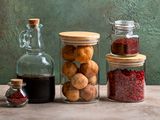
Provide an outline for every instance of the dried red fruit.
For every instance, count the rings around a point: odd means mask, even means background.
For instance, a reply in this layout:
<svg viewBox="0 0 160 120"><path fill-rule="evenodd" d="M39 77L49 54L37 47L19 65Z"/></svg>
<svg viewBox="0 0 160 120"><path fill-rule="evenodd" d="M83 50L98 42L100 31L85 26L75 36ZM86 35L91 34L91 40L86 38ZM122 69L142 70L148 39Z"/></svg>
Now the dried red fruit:
<svg viewBox="0 0 160 120"><path fill-rule="evenodd" d="M26 101L27 101L28 98L26 97L28 96L24 96L19 90L14 93L7 97L7 101L14 105L18 105L22 104Z"/></svg>
<svg viewBox="0 0 160 120"><path fill-rule="evenodd" d="M120 38L116 40L112 43L111 47L111 51L113 54L120 55L128 55L137 54L139 51L139 39L137 38Z"/></svg>
<svg viewBox="0 0 160 120"><path fill-rule="evenodd" d="M135 102L142 101L144 98L144 91L145 79L144 72L143 70L139 71L133 70L122 69L124 70L118 69L111 71L108 74L108 84L109 82L108 89L108 98L111 99L123 102Z"/></svg>

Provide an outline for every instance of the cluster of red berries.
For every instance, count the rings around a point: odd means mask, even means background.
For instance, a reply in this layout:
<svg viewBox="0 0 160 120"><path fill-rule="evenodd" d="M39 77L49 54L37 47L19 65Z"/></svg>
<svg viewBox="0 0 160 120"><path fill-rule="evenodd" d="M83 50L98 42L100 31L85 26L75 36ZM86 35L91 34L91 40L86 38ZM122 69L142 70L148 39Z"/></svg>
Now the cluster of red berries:
<svg viewBox="0 0 160 120"><path fill-rule="evenodd" d="M14 92L14 93L7 97L7 101L11 103L13 105L20 105L27 101L28 98L26 98L28 97L24 95L20 92L22 91L18 91Z"/></svg>
<svg viewBox="0 0 160 120"><path fill-rule="evenodd" d="M135 102L142 101L144 98L144 91L145 77L144 72L143 70L139 71L133 70L122 69L124 70L119 69L115 69L117 70L110 71L108 74L108 81L109 85L108 94L108 98L119 101L124 102Z"/></svg>
<svg viewBox="0 0 160 120"><path fill-rule="evenodd" d="M139 51L139 42L138 38L120 38L116 40L112 43L111 47L111 51L113 54L120 55L133 54L137 54Z"/></svg>

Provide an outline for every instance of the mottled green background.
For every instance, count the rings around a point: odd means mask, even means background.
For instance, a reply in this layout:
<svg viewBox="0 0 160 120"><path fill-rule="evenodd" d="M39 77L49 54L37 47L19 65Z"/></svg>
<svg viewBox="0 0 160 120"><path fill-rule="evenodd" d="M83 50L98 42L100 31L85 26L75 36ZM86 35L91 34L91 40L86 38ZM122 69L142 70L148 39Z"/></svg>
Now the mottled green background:
<svg viewBox="0 0 160 120"><path fill-rule="evenodd" d="M33 17L39 17L44 25L43 40L44 38L46 48L46 52L50 54L55 60L56 66L56 82L58 83L59 79L58 75L59 71L58 64L59 66L59 50L58 46L59 42L58 33L62 31L80 30L93 31L101 33L100 50L100 57L101 61L100 68L101 83L106 83L105 76L105 54L109 52L109 37L108 37L111 32L111 27L107 21L110 17L111 20L122 19L132 19L140 23L141 27L137 32L140 37L141 53L146 54L148 59L146 67L147 69L147 84L160 84L160 20L160 0L97 0L0 0L0 83L3 84L8 83L9 79L15 77L16 60L25 52L19 48L18 41L18 37L19 33L23 30L28 18Z"/></svg>

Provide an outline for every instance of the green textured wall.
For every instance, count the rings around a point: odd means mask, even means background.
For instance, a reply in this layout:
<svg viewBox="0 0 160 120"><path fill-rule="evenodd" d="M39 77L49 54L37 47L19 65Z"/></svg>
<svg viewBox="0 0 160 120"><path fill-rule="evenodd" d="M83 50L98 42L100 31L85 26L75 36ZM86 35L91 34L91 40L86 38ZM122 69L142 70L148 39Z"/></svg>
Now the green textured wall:
<svg viewBox="0 0 160 120"><path fill-rule="evenodd" d="M19 33L23 30L28 18L33 17L39 17L44 25L43 40L44 38L46 48L46 52L50 54L55 60L56 66L56 79L58 84L58 75L59 71L58 67L59 61L58 57L59 50L58 46L59 42L58 33L62 31L79 30L93 31L101 33L100 49L101 63L100 67L101 83L105 83L105 54L109 52L109 41L108 36L111 31L111 27L107 21L105 21L109 18L113 19L131 19L135 20L140 23L141 29L136 32L140 35L141 52L147 55L147 84L160 84L160 33L160 0L96 0L0 0L0 83L3 84L8 83L9 79L15 77L15 73L16 61L24 52L18 45L18 37Z"/></svg>

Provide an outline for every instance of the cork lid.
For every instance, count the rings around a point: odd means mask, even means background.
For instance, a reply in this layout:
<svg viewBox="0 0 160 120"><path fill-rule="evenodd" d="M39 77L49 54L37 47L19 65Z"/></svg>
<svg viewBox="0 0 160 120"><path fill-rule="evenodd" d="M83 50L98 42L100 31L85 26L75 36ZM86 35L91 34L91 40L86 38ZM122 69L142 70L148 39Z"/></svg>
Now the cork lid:
<svg viewBox="0 0 160 120"><path fill-rule="evenodd" d="M106 59L108 62L119 63L136 63L143 62L143 64L146 59L146 56L142 54L137 54L137 55L132 57L122 56L116 56L112 54L108 54L106 55Z"/></svg>
<svg viewBox="0 0 160 120"><path fill-rule="evenodd" d="M39 25L40 21L40 19L38 18L31 18L29 19L28 20L29 24L31 27L35 27Z"/></svg>
<svg viewBox="0 0 160 120"><path fill-rule="evenodd" d="M85 45L92 45L97 44L99 37L100 39L100 34L98 33L93 32L79 31L69 31L67 32L63 32L59 33L59 35L62 41L69 44Z"/></svg>
<svg viewBox="0 0 160 120"><path fill-rule="evenodd" d="M22 86L23 84L23 80L21 79L11 79L11 80L10 84L14 86Z"/></svg>

